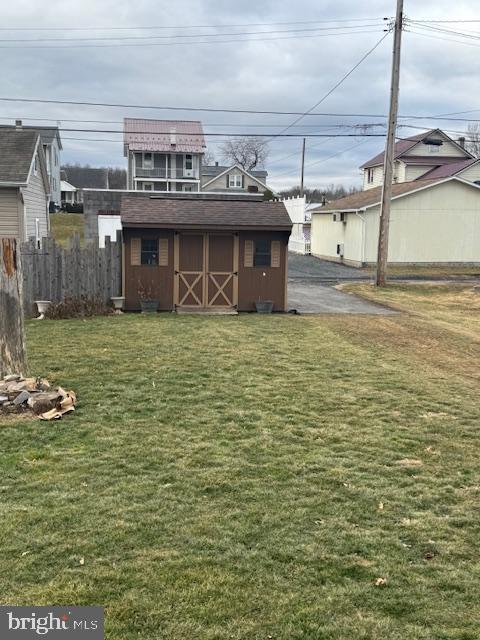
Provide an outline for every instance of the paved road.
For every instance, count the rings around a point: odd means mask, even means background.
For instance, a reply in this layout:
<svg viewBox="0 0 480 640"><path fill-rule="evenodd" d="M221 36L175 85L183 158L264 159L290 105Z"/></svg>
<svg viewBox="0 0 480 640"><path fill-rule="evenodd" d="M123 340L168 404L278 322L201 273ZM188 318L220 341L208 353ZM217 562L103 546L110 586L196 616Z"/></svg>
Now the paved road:
<svg viewBox="0 0 480 640"><path fill-rule="evenodd" d="M288 284L288 305L290 310L294 309L301 314L348 314L371 315L396 315L397 312L354 295L340 291L331 286L318 283L308 283L296 280L290 280Z"/></svg>
<svg viewBox="0 0 480 640"><path fill-rule="evenodd" d="M289 309L294 309L303 314L351 314L374 315L395 315L395 312L387 308L365 300L357 296L337 290L332 285L342 281L362 280L367 282L372 278L358 269L322 260L309 256L289 255L289 267L288 298Z"/></svg>
<svg viewBox="0 0 480 640"><path fill-rule="evenodd" d="M362 270L340 264L319 259L312 256L300 255L289 253L288 276L290 280L304 280L308 282L316 282L320 281L327 282L338 282L348 280L363 280L370 281L372 278Z"/></svg>

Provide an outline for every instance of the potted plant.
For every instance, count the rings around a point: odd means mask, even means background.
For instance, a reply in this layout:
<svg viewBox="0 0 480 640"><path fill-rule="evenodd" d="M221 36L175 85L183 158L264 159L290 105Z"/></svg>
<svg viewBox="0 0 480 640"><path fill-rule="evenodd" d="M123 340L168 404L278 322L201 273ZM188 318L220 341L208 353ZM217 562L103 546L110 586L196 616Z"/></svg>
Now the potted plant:
<svg viewBox="0 0 480 640"><path fill-rule="evenodd" d="M153 295L152 290L150 285L144 285L139 280L138 287L138 295L140 300L140 304L142 313L157 313L159 306L159 300L154 298Z"/></svg>
<svg viewBox="0 0 480 640"><path fill-rule="evenodd" d="M259 296L258 300L255 303L257 313L265 314L272 313L274 304L274 302ZM266 276L266 272L262 272L262 285L261 287L263 293L264 290L264 284Z"/></svg>

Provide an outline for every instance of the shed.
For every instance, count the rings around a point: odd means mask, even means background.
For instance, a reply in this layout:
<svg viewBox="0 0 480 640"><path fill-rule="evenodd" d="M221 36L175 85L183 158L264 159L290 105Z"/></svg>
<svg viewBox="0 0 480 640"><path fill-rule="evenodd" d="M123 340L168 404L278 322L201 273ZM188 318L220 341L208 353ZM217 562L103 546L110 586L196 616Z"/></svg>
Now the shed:
<svg viewBox="0 0 480 640"><path fill-rule="evenodd" d="M141 197L134 195L123 195L121 205L121 219L123 228L125 265L124 282L125 307L129 310L139 310L142 291L159 300L161 310L227 310L250 311L255 309L255 302L259 300L273 300L275 311L285 311L287 307L287 273L288 241L292 225L283 203L215 196L198 198L185 194L185 197L166 198L157 196Z"/></svg>

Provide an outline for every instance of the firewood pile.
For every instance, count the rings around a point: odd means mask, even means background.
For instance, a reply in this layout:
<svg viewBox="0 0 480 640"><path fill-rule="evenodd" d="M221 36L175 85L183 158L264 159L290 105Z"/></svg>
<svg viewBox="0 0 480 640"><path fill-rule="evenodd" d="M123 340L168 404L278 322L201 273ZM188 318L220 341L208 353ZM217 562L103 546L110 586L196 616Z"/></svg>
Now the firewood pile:
<svg viewBox="0 0 480 640"><path fill-rule="evenodd" d="M46 379L38 378L25 378L19 375L9 375L0 380L0 415L30 413L44 420L60 419L62 416L75 410L76 394L72 391L66 391L60 387L52 387Z"/></svg>

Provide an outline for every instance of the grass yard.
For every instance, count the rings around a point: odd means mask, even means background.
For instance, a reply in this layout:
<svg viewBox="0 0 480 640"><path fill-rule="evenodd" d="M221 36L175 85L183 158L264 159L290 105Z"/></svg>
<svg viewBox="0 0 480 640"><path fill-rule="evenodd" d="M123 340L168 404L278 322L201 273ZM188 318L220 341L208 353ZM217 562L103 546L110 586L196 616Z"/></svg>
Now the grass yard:
<svg viewBox="0 0 480 640"><path fill-rule="evenodd" d="M474 277L480 277L480 266L448 265L441 266L431 265L388 265L388 276L403 277L407 278L416 276L438 278L453 279L457 278L468 279ZM366 267L362 270L373 276L375 273L375 269L371 267Z"/></svg>
<svg viewBox="0 0 480 640"><path fill-rule="evenodd" d="M363 284L361 291L409 310L405 315L385 317L262 317L124 316L81 321L31 321L28 325L31 370L79 392L77 414L58 423L11 420L0 425L1 445L0 593L2 603L105 605L108 638L118 640L149 639L406 640L477 640L480 626L480 437L479 383L480 379L480 294L471 288L391 287L379 295ZM376 578L385 578L386 586L375 586Z"/></svg>
<svg viewBox="0 0 480 640"><path fill-rule="evenodd" d="M84 232L84 218L83 214L67 213L55 213L50 215L51 234L58 243L68 248L69 243L75 232L79 233L82 245L83 244Z"/></svg>

